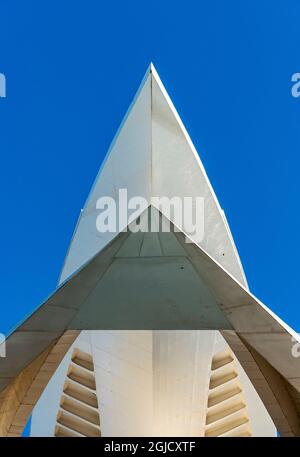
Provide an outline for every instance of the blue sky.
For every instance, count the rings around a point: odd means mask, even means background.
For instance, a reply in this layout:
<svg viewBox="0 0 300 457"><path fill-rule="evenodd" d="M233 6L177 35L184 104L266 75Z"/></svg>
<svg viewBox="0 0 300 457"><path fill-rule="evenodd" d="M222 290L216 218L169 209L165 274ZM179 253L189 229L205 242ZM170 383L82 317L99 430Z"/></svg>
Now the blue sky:
<svg viewBox="0 0 300 457"><path fill-rule="evenodd" d="M1 209L0 239L1 245L1 316L0 331L6 332L34 308L55 288L63 260L80 210L109 145L150 61L154 63L199 153L231 227L252 292L296 330L300 331L300 311L298 297L300 245L297 238L300 231L299 201L300 133L300 99L291 97L291 75L300 70L299 35L300 2L296 0L280 1L263 0L157 1L68 1L25 1L1 0L0 5L0 71L7 77L7 99L0 99Z"/></svg>

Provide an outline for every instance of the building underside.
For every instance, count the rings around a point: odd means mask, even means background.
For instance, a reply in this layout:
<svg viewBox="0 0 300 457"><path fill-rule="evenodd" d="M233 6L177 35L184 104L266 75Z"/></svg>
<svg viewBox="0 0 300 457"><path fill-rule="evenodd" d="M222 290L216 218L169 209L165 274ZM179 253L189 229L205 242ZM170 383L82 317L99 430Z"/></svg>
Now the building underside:
<svg viewBox="0 0 300 457"><path fill-rule="evenodd" d="M79 218L63 267L59 285L54 293L9 335L6 342L7 357L0 360L0 435L18 437L32 414L32 435L65 436L275 436L275 427L281 436L300 436L300 365L292 347L299 342L299 336L249 292L244 272L224 213L220 206L197 153L174 107L152 64L109 150ZM136 212L133 221L155 220L157 231L132 233L126 223L115 232L98 233L96 225L98 197L109 196L118 202L118 191L125 188L129 197L142 196L148 203L148 208ZM204 201L204 235L200 242L175 221L172 214L153 204L152 197L202 197ZM168 232L162 228L167 224L171 227Z"/></svg>

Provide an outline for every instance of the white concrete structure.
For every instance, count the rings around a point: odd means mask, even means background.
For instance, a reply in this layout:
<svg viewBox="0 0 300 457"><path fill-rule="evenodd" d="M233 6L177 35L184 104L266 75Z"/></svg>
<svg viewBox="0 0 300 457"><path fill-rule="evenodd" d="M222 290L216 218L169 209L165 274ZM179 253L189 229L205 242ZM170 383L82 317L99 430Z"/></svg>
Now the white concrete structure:
<svg viewBox="0 0 300 457"><path fill-rule="evenodd" d="M250 293L239 257L224 214L219 204L197 153L152 64L109 150L78 221L66 258L57 290L8 337L7 344L8 359L0 360L0 390L9 387L40 354L50 348L66 330L84 330L71 347L43 393L33 413L32 435L139 436L274 436L276 427L282 436L300 435L300 362L294 355L292 337L299 343L299 336ZM161 225L157 232L135 233L126 230L127 222L113 233L99 233L96 226L98 212L96 202L102 196L111 196L118 202L119 188L126 188L129 197L142 196L148 201L149 209L135 211L134 219L144 222L149 214L158 224L171 222L171 232L163 232ZM182 197L191 196L204 198L204 238L200 241L186 232L184 225L176 224L172 214L154 204L152 197ZM196 206L191 208L195 217Z"/></svg>
<svg viewBox="0 0 300 457"><path fill-rule="evenodd" d="M107 436L155 435L160 436L200 436L205 434L208 395L212 358L216 350L216 337L224 350L227 345L218 332L198 331L109 332L91 332L92 345L90 350L94 357L102 435ZM119 188L125 187L131 196L142 195L150 202L151 196L166 196L205 195L205 211L207 215L203 246L246 286L246 279L223 212L220 208L198 156L181 122L154 69L151 65L132 107L124 121L97 178L79 221L63 268L61 280L65 279L104 247L116 234L105 234L102 238L96 230L95 220L97 216L96 202L100 195L113 196L117 201ZM33 416L32 431L33 436L54 435L56 417L66 366L61 366L37 406ZM239 373L247 401L241 401L242 411L249 405L251 427L247 431L256 436L275 435L275 428L264 407L241 366L239 366ZM148 235L151 253L155 252L155 244ZM44 413L53 420L41 420ZM74 344L81 345L82 336ZM70 360L72 348L65 359ZM222 325L214 315L217 325ZM50 404L53 411L48 415ZM233 416L240 414L239 409Z"/></svg>
<svg viewBox="0 0 300 457"><path fill-rule="evenodd" d="M224 213L219 204L196 150L154 68L152 63L131 106L126 115L103 163L80 217L62 270L61 281L64 281L102 249L115 237L116 233L101 234L97 231L95 221L99 212L96 208L96 200L102 196L111 196L118 202L118 190L125 187L129 196L144 196L151 204L151 197L169 197L202 196L205 200L205 221L204 238L200 245L207 253L219 263L241 283L246 286L246 279Z"/></svg>
<svg viewBox="0 0 300 457"><path fill-rule="evenodd" d="M63 362L51 380L34 410L31 426L31 436L84 436L85 432L82 428L86 422L95 426L93 422L83 418L80 406L88 407L91 411L98 409L102 436L222 436L276 436L276 429L263 404L240 364L231 353L225 341L218 331L83 331L71 347ZM83 401L78 402L70 392L70 385L78 385L68 373L70 366L75 366L72 357L75 348L92 355L96 386L95 391L99 403L94 409ZM77 423L69 425L68 418L74 416L79 419ZM67 404L63 404L67 398L74 406ZM97 428L92 428L91 432L97 434ZM215 365L212 365L213 356Z"/></svg>

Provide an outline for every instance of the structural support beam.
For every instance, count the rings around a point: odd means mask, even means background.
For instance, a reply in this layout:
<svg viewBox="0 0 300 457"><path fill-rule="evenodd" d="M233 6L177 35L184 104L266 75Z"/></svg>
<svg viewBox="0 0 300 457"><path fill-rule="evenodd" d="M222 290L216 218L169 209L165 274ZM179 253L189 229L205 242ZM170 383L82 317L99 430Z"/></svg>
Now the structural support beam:
<svg viewBox="0 0 300 457"><path fill-rule="evenodd" d="M16 437L21 436L24 428L29 418L34 407L52 376L70 347L80 332L76 331L66 331L55 344L53 344L25 368L19 374L0 394L0 437Z"/></svg>
<svg viewBox="0 0 300 457"><path fill-rule="evenodd" d="M286 380L259 354L252 348L235 332L226 330L221 332L223 336L233 351L254 386L270 415L281 437L282 436L300 436L300 422L294 399L290 396Z"/></svg>

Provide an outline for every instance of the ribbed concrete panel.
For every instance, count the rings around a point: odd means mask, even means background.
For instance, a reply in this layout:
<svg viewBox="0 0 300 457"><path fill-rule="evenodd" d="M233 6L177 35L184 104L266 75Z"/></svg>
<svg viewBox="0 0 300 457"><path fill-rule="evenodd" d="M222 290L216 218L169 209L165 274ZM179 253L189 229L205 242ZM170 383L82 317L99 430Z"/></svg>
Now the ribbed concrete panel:
<svg viewBox="0 0 300 457"><path fill-rule="evenodd" d="M73 353L75 347L87 353L91 353L91 334L88 332L81 332L79 337L74 341L63 360L49 382L44 392L35 406L32 416L30 435L35 437L54 436L56 429L59 436L60 432L63 434L67 434L66 430L58 430L57 428L57 416L60 409L60 404L67 376Z"/></svg>
<svg viewBox="0 0 300 457"><path fill-rule="evenodd" d="M277 434L276 428L258 393L257 393L253 384L253 379L262 379L263 377L256 366L255 367L251 359L246 362L245 367L250 367L252 376L246 373L239 360L239 351L235 354L232 352L224 338L219 332L215 332L214 354L218 354L226 351L230 353L234 361L236 371L238 375L237 379L241 386L243 399L247 410L246 415L249 419L249 424L244 426L242 429L237 431L237 435L232 430L232 436L237 436L238 434L247 436L249 429L251 432L251 436L276 436Z"/></svg>
<svg viewBox="0 0 300 457"><path fill-rule="evenodd" d="M100 432L96 430L100 423L101 436L107 437L122 436L191 436L246 436L251 429L251 436L272 436L276 434L275 428L255 390L234 355L229 358L218 356L226 353L234 354L217 331L92 331L81 333L70 350L39 401L33 413L31 436L87 436ZM81 378L74 380L71 375L75 366L83 372ZM95 376L96 386L86 386L88 375ZM234 370L235 377L227 377Z"/></svg>
<svg viewBox="0 0 300 457"><path fill-rule="evenodd" d="M57 414L57 422L54 433L56 437L78 436L91 437L101 437L99 411L98 406L93 358L92 353L83 351L77 347L73 350L64 385L61 397L59 410ZM91 400L95 400L93 405Z"/></svg>

